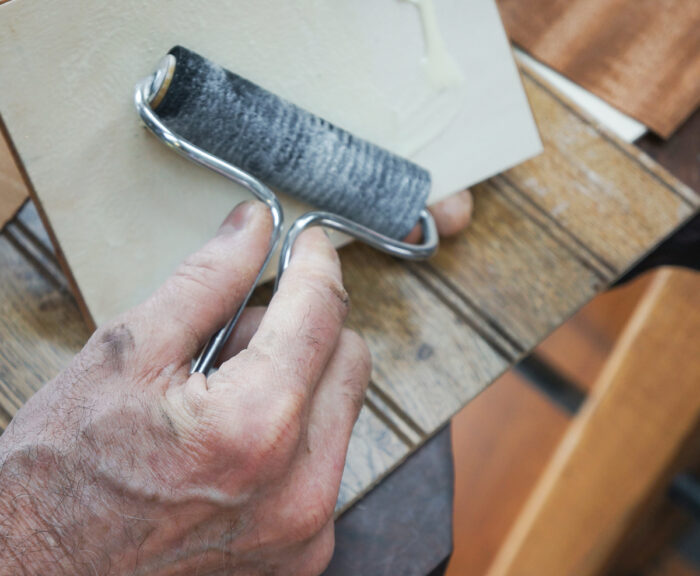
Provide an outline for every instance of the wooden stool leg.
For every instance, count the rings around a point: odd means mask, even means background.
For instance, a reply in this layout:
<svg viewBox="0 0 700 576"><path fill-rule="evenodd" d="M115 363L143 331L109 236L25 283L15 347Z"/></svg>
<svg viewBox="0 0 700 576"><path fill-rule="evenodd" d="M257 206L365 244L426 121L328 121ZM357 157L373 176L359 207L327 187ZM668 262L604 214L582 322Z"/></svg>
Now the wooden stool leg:
<svg viewBox="0 0 700 576"><path fill-rule="evenodd" d="M612 353L590 397L568 430L506 540L489 572L489 576L573 575L582 576L601 574L610 563L616 549L651 497L665 486L673 472L673 465L687 440L697 431L700 420L700 274L683 270L664 269L659 271Z"/></svg>

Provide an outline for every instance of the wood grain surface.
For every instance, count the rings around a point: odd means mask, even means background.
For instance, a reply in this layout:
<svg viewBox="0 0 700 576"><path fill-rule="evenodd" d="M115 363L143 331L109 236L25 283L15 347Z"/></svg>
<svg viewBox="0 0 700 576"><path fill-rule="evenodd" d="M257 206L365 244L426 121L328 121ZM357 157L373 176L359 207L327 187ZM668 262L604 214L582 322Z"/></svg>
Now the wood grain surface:
<svg viewBox="0 0 700 576"><path fill-rule="evenodd" d="M510 38L538 59L604 99L620 110L635 118L662 136L667 137L700 105L700 2L690 0L499 0L502 18Z"/></svg>
<svg viewBox="0 0 700 576"><path fill-rule="evenodd" d="M374 361L374 374L363 412L352 439L338 506L339 512L354 502L446 423L448 419L507 368L699 208L690 191L637 150L606 134L526 70L523 79L546 146L544 155L475 188L475 218L469 231L446 243L432 262L413 266L398 262L355 243L340 252L353 308L348 322L368 339ZM0 314L0 341L14 342L0 351L0 401L8 418L33 391L60 369L88 336L62 279L49 280L42 268L56 273L55 263L40 250L30 249L36 263L15 247L27 238L13 223L2 238L0 276L4 314ZM7 234L16 234L20 240L9 240Z"/></svg>
<svg viewBox="0 0 700 576"><path fill-rule="evenodd" d="M663 499L668 485L700 429L700 396L697 391L700 366L697 344L700 339L700 274L693 271L668 268L656 272L652 283L622 335L584 407L568 430L514 526L489 572L489 576L509 576L539 574L574 574L580 576L597 576L607 573L620 545L632 530L636 529L650 501Z"/></svg>
<svg viewBox="0 0 700 576"><path fill-rule="evenodd" d="M0 231L8 221L12 219L20 208L28 198L28 193L5 140L0 132Z"/></svg>

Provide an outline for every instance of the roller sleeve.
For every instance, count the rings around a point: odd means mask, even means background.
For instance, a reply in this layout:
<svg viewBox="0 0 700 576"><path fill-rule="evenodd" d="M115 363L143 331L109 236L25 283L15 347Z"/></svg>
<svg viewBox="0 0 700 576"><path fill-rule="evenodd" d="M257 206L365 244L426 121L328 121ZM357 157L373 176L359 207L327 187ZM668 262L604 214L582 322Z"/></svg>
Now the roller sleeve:
<svg viewBox="0 0 700 576"><path fill-rule="evenodd" d="M175 47L169 52L177 59L172 78L155 111L172 130L194 144L250 173L269 185L321 209L342 215L392 238L399 239L407 235L416 223L427 199L431 184L430 174L419 166L378 146L356 137L239 76L182 47Z"/></svg>

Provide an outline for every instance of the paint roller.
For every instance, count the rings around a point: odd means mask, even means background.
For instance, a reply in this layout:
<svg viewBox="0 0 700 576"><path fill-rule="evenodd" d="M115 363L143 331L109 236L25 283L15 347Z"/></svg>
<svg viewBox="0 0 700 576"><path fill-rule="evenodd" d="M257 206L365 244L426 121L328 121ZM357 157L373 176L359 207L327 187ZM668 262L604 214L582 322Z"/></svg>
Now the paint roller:
<svg viewBox="0 0 700 576"><path fill-rule="evenodd" d="M280 239L283 221L282 207L270 187L284 192L317 208L302 216L289 228L281 250L277 282L288 264L295 238L306 228L318 225L338 230L389 254L411 260L426 259L437 250L438 239L434 221L425 206L431 185L430 173L406 159L358 137L188 50L177 45L163 59L155 72L136 86L135 103L144 124L164 143L195 162L213 170L245 187L257 198L268 205L273 217L273 231L267 255L256 281L233 318L213 336L193 365L192 372L208 373L252 294ZM401 241L417 224L421 225L422 239L419 244L409 244Z"/></svg>

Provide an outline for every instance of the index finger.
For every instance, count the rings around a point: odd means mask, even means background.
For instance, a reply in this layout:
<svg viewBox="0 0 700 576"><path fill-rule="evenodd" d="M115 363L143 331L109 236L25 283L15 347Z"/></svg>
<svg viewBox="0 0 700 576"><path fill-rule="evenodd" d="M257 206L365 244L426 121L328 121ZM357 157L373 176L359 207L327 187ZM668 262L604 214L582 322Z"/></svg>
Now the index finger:
<svg viewBox="0 0 700 576"><path fill-rule="evenodd" d="M227 374L233 374L248 357L255 359L262 357L268 362L272 374L277 375L278 384L305 397L309 397L332 355L336 347L349 306L348 296L343 286L340 262L337 253L327 237L319 228L303 232L295 243L289 265L280 281L278 290L272 299L256 333L252 338L245 354L233 358L221 365L218 376L225 378Z"/></svg>

